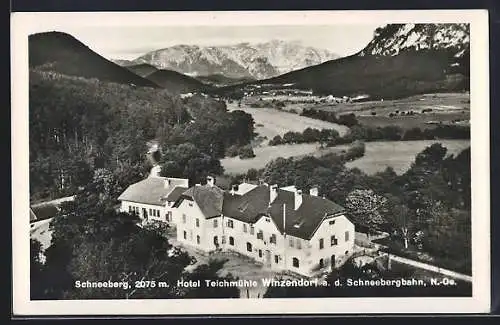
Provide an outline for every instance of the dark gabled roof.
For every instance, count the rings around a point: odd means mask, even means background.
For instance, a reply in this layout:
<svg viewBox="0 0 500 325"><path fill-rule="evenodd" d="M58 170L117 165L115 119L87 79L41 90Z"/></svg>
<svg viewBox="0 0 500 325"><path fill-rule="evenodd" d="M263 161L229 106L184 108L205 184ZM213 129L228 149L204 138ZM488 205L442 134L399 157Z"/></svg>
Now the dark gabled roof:
<svg viewBox="0 0 500 325"><path fill-rule="evenodd" d="M179 186L184 185L185 181L182 179L176 179L170 178L170 185L166 186L167 178L159 177L150 177L131 185L119 196L118 200L123 201L127 201L146 204L163 206L171 193L173 191Z"/></svg>
<svg viewBox="0 0 500 325"><path fill-rule="evenodd" d="M188 190L188 188L187 187L177 186L174 190L170 192L166 198L167 201L172 202L176 202L181 196L184 192Z"/></svg>
<svg viewBox="0 0 500 325"><path fill-rule="evenodd" d="M224 193L223 214L229 217L249 223L254 223L263 215L267 215L271 217L281 232L283 232L283 208L286 207L286 233L290 235L305 239L310 239L319 225L326 216L333 216L345 212L342 207L327 199L306 194L302 194L302 203L298 209L294 210L295 197L293 192L285 190L278 189L276 198L269 206L270 196L270 189L267 185L262 185L241 196ZM295 225L301 225L296 228Z"/></svg>
<svg viewBox="0 0 500 325"><path fill-rule="evenodd" d="M196 202L199 207L206 218L210 218L216 216L222 215L222 210L224 191L217 186L212 186L205 184L207 185L196 185L190 188L183 192L181 196L174 205L174 207L178 207L183 200L186 199Z"/></svg>

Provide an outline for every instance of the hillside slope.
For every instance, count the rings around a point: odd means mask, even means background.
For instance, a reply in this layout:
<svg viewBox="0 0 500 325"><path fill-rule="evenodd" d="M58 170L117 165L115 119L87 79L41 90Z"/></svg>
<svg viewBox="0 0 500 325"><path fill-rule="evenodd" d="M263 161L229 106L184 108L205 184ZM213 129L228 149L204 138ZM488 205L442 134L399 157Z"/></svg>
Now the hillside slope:
<svg viewBox="0 0 500 325"><path fill-rule="evenodd" d="M167 89L172 92L179 93L197 92L198 91L206 92L212 90L211 86L207 85L196 79L182 74L175 71L167 70L160 69L146 76L147 79L159 85L163 88Z"/></svg>
<svg viewBox="0 0 500 325"><path fill-rule="evenodd" d="M35 34L29 36L29 66L38 70L52 71L57 73L88 78L94 78L99 80L139 86L152 87L157 88L158 86L152 81L145 79L126 69L104 58L70 35L62 32L47 32Z"/></svg>
<svg viewBox="0 0 500 325"><path fill-rule="evenodd" d="M154 72L158 71L159 70L155 67L151 65L147 64L139 64L135 65L136 64L132 65L126 66L127 69L138 75L142 77L146 77L146 76L151 74Z"/></svg>

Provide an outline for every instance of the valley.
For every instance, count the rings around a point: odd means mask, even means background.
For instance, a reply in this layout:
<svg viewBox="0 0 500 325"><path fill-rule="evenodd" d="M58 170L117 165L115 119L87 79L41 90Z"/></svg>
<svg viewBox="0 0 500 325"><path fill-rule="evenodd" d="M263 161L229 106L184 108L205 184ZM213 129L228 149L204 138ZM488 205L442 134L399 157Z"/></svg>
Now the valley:
<svg viewBox="0 0 500 325"><path fill-rule="evenodd" d="M344 136L350 129L346 126L306 117L299 115L305 107L334 112L339 115L353 113L361 124L375 127L398 126L405 130L413 128L426 129L445 124L451 125L463 122L468 123L470 115L470 106L468 93L443 93L441 94L424 94L396 100L358 102L329 104L323 103L315 104L291 102L285 102L284 106L280 109L273 108L275 103L272 96L266 94L265 101L260 100L261 96L246 97L238 104L234 102L226 103L230 111L241 110L252 115L255 122L255 131L260 141L256 141L254 147L255 158L241 159L237 157L226 157L220 160L226 174L240 174L245 173L252 168L259 169L264 168L266 164L277 158L302 157L308 155L319 157L331 153L340 153L350 146L344 145L322 148L319 143L286 144L274 146L268 146L268 141L277 135L283 136L287 131L302 132L307 128L326 129L332 128L338 131L340 136ZM447 139L443 140L391 141L381 141L365 142L366 150L364 156L345 165L350 168L358 168L369 175L384 171L386 167L392 167L396 173L401 174L408 170L417 153L434 143L440 143L448 149L448 154L455 155L470 146L470 140L462 140ZM254 103L260 103L258 107L249 107ZM411 111L415 112L410 115L405 113Z"/></svg>

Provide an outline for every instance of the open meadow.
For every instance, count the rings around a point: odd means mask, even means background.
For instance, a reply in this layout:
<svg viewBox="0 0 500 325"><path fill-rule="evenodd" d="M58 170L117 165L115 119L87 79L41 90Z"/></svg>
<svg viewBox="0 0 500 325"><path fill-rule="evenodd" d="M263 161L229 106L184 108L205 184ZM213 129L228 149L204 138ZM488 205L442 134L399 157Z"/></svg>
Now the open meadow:
<svg viewBox="0 0 500 325"><path fill-rule="evenodd" d="M348 130L346 126L301 116L287 112L282 111L272 108L253 108L242 104L240 108L236 103L231 103L227 105L229 110L241 110L252 115L255 122L255 131L260 136L265 137L269 140L278 135L282 135L289 131L302 132L307 128L326 129L336 129L342 137Z"/></svg>
<svg viewBox="0 0 500 325"><path fill-rule="evenodd" d="M391 125L395 125L404 129L408 129L418 127L422 129L432 127L441 122L445 124L460 121L469 121L470 117L470 98L469 93L442 93L438 94L424 94L396 100L390 100L372 101L348 103L323 103L302 105L303 108L330 111L335 112L337 116L344 114L354 113L359 122L364 125L376 127L382 127ZM296 105L287 105L285 110L292 109L299 112Z"/></svg>
<svg viewBox="0 0 500 325"><path fill-rule="evenodd" d="M409 169L417 154L434 143L440 143L448 149L447 155L451 154L455 155L470 146L470 140L421 140L417 141L396 141L366 142L365 155L362 157L346 164L347 168L358 168L368 174L374 174L384 170L388 167L392 167L398 175Z"/></svg>

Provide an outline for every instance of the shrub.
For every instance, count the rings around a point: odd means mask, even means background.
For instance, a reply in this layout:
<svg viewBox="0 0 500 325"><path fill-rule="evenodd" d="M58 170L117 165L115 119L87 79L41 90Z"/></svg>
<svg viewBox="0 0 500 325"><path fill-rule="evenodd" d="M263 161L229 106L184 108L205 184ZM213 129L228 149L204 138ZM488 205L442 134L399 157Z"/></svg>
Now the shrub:
<svg viewBox="0 0 500 325"><path fill-rule="evenodd" d="M241 147L239 150L239 158L242 159L247 159L255 157L255 154L252 147L249 145L248 145Z"/></svg>
<svg viewBox="0 0 500 325"><path fill-rule="evenodd" d="M270 146L274 146L278 145L283 144L283 140L281 136L280 135L276 135L274 138L269 141L269 144Z"/></svg>

